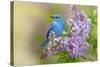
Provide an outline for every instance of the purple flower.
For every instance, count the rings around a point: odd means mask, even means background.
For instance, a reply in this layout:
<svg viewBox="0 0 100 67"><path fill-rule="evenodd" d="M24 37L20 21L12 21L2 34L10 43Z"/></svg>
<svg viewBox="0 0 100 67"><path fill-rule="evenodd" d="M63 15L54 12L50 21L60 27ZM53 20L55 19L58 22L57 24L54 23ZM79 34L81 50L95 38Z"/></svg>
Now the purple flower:
<svg viewBox="0 0 100 67"><path fill-rule="evenodd" d="M79 35L80 31L79 27L75 24L73 24L70 29L70 34L74 36L75 35Z"/></svg>
<svg viewBox="0 0 100 67"><path fill-rule="evenodd" d="M69 25L69 29L67 33L68 33L66 36L62 37L57 37L56 39L54 31L53 33L52 31L51 36L53 36L51 39L52 42L55 42L59 45L49 47L45 50L43 54L47 55L48 54L52 54L57 52L61 50L66 50L67 53L68 51L69 56L73 58L73 57L77 57L83 55L85 51L89 46L89 43L86 42L86 38L89 36L90 28L90 22L91 22L89 18L88 18L83 10L81 10L77 11L74 15L73 13L72 17L67 20L67 24Z"/></svg>

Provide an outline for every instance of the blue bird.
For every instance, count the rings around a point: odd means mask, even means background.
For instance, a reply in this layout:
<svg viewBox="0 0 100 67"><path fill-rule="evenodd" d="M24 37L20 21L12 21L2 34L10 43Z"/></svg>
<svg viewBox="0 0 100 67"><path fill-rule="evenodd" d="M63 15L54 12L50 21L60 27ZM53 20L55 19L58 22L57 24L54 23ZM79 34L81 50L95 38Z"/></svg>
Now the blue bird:
<svg viewBox="0 0 100 67"><path fill-rule="evenodd" d="M59 37L62 33L64 29L64 23L63 18L59 15L54 15L50 17L54 20L53 21L50 25L46 34L45 40L44 40L40 46L43 48L43 46L44 48L49 41L49 38L48 38L51 32L51 31L55 32L56 37Z"/></svg>

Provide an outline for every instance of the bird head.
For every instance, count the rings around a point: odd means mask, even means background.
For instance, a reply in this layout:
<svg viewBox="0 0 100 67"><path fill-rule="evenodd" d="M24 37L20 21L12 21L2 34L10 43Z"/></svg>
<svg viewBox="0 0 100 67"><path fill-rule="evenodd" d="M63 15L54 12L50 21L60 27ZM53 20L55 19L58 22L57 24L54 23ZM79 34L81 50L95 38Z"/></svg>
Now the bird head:
<svg viewBox="0 0 100 67"><path fill-rule="evenodd" d="M51 18L55 20L60 20L61 18L61 16L59 15L52 15Z"/></svg>

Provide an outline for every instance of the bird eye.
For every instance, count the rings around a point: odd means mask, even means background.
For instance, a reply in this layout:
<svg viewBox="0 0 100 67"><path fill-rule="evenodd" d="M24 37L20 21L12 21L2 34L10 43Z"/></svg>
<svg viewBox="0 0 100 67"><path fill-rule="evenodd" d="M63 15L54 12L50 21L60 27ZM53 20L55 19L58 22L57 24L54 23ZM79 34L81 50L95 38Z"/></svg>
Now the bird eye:
<svg viewBox="0 0 100 67"><path fill-rule="evenodd" d="M60 17L56 17L54 18L58 18Z"/></svg>

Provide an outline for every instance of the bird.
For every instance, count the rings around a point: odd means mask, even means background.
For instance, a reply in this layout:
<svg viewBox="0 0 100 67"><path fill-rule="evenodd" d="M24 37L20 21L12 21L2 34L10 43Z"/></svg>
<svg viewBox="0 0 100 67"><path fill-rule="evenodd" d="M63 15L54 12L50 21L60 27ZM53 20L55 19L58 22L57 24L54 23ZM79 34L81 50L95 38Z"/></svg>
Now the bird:
<svg viewBox="0 0 100 67"><path fill-rule="evenodd" d="M57 38L58 37L62 34L62 33L64 29L64 22L63 18L59 15L54 15L50 16L53 20L51 24L49 26L46 34L45 39L41 44L42 45L40 45L43 49L49 41L50 41L49 36L52 30L55 34Z"/></svg>

